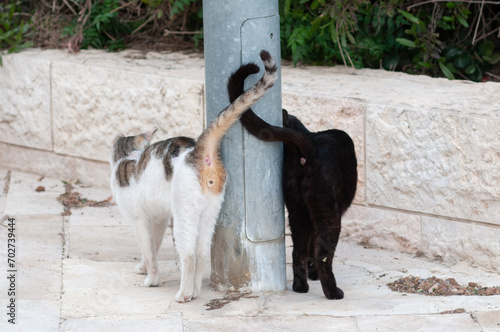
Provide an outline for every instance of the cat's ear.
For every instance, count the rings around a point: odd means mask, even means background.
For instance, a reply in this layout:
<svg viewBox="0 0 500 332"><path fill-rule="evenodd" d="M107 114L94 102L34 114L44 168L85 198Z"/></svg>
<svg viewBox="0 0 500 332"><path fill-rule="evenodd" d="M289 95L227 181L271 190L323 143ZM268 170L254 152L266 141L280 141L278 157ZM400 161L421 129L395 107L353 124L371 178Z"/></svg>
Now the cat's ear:
<svg viewBox="0 0 500 332"><path fill-rule="evenodd" d="M158 129L157 128L153 129L153 130L142 134L145 139L149 142L151 142L152 139L154 134L155 134Z"/></svg>
<svg viewBox="0 0 500 332"><path fill-rule="evenodd" d="M123 137L126 137L122 134L118 134L117 137L116 135L112 142L112 145L115 145L118 140Z"/></svg>
<svg viewBox="0 0 500 332"><path fill-rule="evenodd" d="M286 126L287 125L289 120L289 116L288 112L284 109L282 109L282 114L283 124Z"/></svg>

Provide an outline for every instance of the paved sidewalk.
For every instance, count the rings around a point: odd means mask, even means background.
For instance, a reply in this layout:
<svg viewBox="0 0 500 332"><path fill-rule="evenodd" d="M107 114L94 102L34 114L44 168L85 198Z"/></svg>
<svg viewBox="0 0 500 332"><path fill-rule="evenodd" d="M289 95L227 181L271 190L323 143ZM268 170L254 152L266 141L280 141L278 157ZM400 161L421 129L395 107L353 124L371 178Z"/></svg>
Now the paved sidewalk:
<svg viewBox="0 0 500 332"><path fill-rule="evenodd" d="M208 265L201 296L193 301L185 304L175 303L174 297L179 285L180 276L173 246L171 231L167 232L160 256L161 284L155 288L141 287L144 276L133 274L133 268L141 256L130 226L123 221L116 206L72 209L72 216L62 217L63 208L56 198L65 191L63 181L15 171L0 170L0 218L5 215L15 219L15 230L8 230L9 219L3 220L0 229L0 267L3 271L0 280L1 331L258 331L500 331L500 296L463 296L433 297L392 292L385 284L404 276L455 278L461 285L472 281L484 286L500 285L500 275L461 263L449 265L396 252L367 248L341 240L334 262L334 270L339 286L345 291L345 299L331 302L323 296L319 282L310 282L310 291L306 294L298 294L291 291L291 267L287 266L289 290L281 294L252 293L238 298L213 291L210 287ZM75 185L75 189L88 199L103 200L110 196L110 190ZM15 235L15 255L13 268L8 266L8 237L11 232ZM15 325L8 323L10 298L15 299ZM291 261L291 241L287 237L287 262ZM45 191L36 192L38 186L43 186ZM7 278L14 275L15 285ZM15 297L8 294L10 289L15 291Z"/></svg>

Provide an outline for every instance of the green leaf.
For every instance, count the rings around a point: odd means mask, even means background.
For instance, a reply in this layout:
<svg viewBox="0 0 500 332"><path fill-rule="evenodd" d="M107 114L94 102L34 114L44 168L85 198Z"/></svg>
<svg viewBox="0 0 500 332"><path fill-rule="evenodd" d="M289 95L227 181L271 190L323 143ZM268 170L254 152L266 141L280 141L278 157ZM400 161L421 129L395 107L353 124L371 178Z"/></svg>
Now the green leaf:
<svg viewBox="0 0 500 332"><path fill-rule="evenodd" d="M350 32L348 30L346 33L348 38L351 43L351 44L355 44L356 43L354 38Z"/></svg>
<svg viewBox="0 0 500 332"><path fill-rule="evenodd" d="M493 54L494 48L494 44L493 42L488 40L489 41L485 41L482 43L481 44L478 49L479 54L483 55L490 56Z"/></svg>
<svg viewBox="0 0 500 332"><path fill-rule="evenodd" d="M404 11L405 10L398 9L399 12L407 19L411 22L417 24L421 23L420 22L420 20L416 17L408 12Z"/></svg>
<svg viewBox="0 0 500 332"><path fill-rule="evenodd" d="M473 64L471 65L465 69L465 73L468 75L469 75L473 74L476 70L477 65Z"/></svg>
<svg viewBox="0 0 500 332"><path fill-rule="evenodd" d="M454 63L454 64L457 68L462 69L468 67L472 62L472 60L470 56L466 54L460 54L459 56L455 58Z"/></svg>
<svg viewBox="0 0 500 332"><path fill-rule="evenodd" d="M500 53L499 55L498 53L491 56L486 56L486 55L482 57L484 61L485 61L490 64L493 65L497 64L500 60Z"/></svg>
<svg viewBox="0 0 500 332"><path fill-rule="evenodd" d="M442 72L445 76L447 78L450 80L454 80L455 78L453 74L449 68L443 63L442 64L440 61L439 66Z"/></svg>
<svg viewBox="0 0 500 332"><path fill-rule="evenodd" d="M290 13L291 0L287 0L285 1L284 10L284 14L287 15Z"/></svg>
<svg viewBox="0 0 500 332"><path fill-rule="evenodd" d="M411 48L415 48L416 46L415 42L412 41L405 38L396 38L396 42L404 46L410 47Z"/></svg>
<svg viewBox="0 0 500 332"><path fill-rule="evenodd" d="M467 76L473 81L478 82L480 82L482 80L483 76L483 74L480 68L478 67L476 67L476 70L471 74Z"/></svg>
<svg viewBox="0 0 500 332"><path fill-rule="evenodd" d="M447 65L447 67L452 73L457 74L460 72L453 64L454 63L448 62L450 63L447 63L446 67Z"/></svg>
<svg viewBox="0 0 500 332"><path fill-rule="evenodd" d="M469 27L469 25L465 19L461 16L456 16L456 17L460 24L467 28Z"/></svg>
<svg viewBox="0 0 500 332"><path fill-rule="evenodd" d="M464 52L462 50L456 47L451 47L445 52L444 56L449 60Z"/></svg>
<svg viewBox="0 0 500 332"><path fill-rule="evenodd" d="M330 23L330 35L333 42L334 43L336 44L337 42L338 35L336 31L335 25L332 23L334 22Z"/></svg>
<svg viewBox="0 0 500 332"><path fill-rule="evenodd" d="M419 62L419 66L420 65L425 68L429 68L429 70L432 66L431 63L427 62Z"/></svg>

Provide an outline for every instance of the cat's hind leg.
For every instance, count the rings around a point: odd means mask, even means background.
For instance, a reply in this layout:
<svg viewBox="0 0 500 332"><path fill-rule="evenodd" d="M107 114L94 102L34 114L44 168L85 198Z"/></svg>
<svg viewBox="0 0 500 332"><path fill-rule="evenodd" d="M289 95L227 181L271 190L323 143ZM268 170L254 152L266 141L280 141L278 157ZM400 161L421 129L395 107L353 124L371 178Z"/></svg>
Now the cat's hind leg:
<svg viewBox="0 0 500 332"><path fill-rule="evenodd" d="M165 231L168 223L168 219L167 221L161 221L157 222L152 225L153 229L153 237L155 245L155 253L157 257L157 255L161 246L164 237ZM134 271L136 273L145 275L147 272L146 261L144 255L142 255L141 262L135 266Z"/></svg>
<svg viewBox="0 0 500 332"><path fill-rule="evenodd" d="M315 239L315 248L314 257L319 279L320 279L324 295L329 299L341 299L344 297L344 293L341 289L337 287L336 280L332 270L333 259L335 251L339 238L341 228L329 227L326 229L318 230Z"/></svg>
<svg viewBox="0 0 500 332"><path fill-rule="evenodd" d="M146 262L144 257L145 256L141 254L141 262L137 264L134 268L134 272L138 274L144 275L147 274Z"/></svg>
<svg viewBox="0 0 500 332"><path fill-rule="evenodd" d="M176 249L180 258L181 272L181 281L179 290L174 299L178 302L186 302L191 300L193 296L194 286L194 277L196 269L196 242L198 230L198 224L199 216L197 210L192 208L190 209L182 209L182 213L174 214L174 222L173 233L174 233Z"/></svg>
<svg viewBox="0 0 500 332"><path fill-rule="evenodd" d="M147 276L144 281L144 286L155 287L153 286L158 286L160 277L159 270L157 262L156 254L156 250L150 222L147 218L141 218L135 221L135 228L136 234L142 254L142 259L140 264L135 268L140 271L143 266L141 266L143 261L147 272Z"/></svg>
<svg viewBox="0 0 500 332"><path fill-rule="evenodd" d="M206 263L210 254L211 245L215 226L222 202L223 198L223 194L216 197L211 197L209 201L208 206L202 214L201 221L199 225L198 237L196 245L196 264L194 280L194 285L193 298L197 298L201 291L203 275Z"/></svg>
<svg viewBox="0 0 500 332"><path fill-rule="evenodd" d="M156 221L152 224L153 236L155 247L155 251L157 255L164 239L165 233L170 217L169 217Z"/></svg>
<svg viewBox="0 0 500 332"><path fill-rule="evenodd" d="M295 208L289 208L289 218L293 247L292 256L293 280L292 291L300 293L307 293L309 290L307 276L308 252L309 246L308 240L310 231L308 227L309 221L308 215L303 212L307 212L307 210Z"/></svg>
<svg viewBox="0 0 500 332"><path fill-rule="evenodd" d="M318 280L318 272L316 263L314 257L315 239L312 233L310 233L308 237L308 253L307 270L307 274L309 279L312 280Z"/></svg>
<svg viewBox="0 0 500 332"><path fill-rule="evenodd" d="M193 297L194 285L193 286L194 281L193 277L195 273L196 259L195 255L190 253L180 252L179 253L181 265L181 282L179 290L176 295L175 298L176 301L181 303L191 301Z"/></svg>

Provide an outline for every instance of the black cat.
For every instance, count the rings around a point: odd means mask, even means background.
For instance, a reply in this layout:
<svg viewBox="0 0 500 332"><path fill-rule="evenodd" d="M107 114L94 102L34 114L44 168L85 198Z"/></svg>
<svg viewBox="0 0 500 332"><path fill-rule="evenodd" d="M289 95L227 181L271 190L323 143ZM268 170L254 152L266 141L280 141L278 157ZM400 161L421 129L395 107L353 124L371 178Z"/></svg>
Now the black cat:
<svg viewBox="0 0 500 332"><path fill-rule="evenodd" d="M295 292L306 293L309 289L307 277L312 280L320 280L325 296L329 299L342 299L345 293L337 286L332 267L333 256L338 242L341 229L341 217L351 204L355 194L357 183L357 163L353 141L344 131L334 129L315 133L311 132L295 117L283 110L283 128L273 126L264 121L249 108L241 118L242 123L251 134L264 141L280 141L284 143L284 159L283 188L286 206L289 213L289 220L293 243L293 270L294 278L292 287ZM252 63L241 66L230 78L228 84L229 99L232 103L243 92L243 87L246 77L259 71L258 66Z"/></svg>

